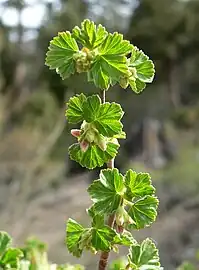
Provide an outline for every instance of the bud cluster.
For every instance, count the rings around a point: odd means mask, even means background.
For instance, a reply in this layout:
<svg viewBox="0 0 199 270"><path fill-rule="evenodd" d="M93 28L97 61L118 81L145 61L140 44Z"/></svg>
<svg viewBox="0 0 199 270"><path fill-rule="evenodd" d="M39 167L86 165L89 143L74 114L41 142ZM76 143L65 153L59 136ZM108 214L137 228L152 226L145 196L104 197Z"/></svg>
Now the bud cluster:
<svg viewBox="0 0 199 270"><path fill-rule="evenodd" d="M78 142L80 143L80 147L83 152L86 152L88 149L90 144L94 143L95 144L103 151L106 151L107 147L107 142L108 144L107 138L100 134L98 130L96 129L94 125L85 121L84 121L81 126L81 128L80 130L76 129L72 129L71 132L71 133L73 136L78 138Z"/></svg>
<svg viewBox="0 0 199 270"><path fill-rule="evenodd" d="M122 88L126 89L129 85L129 81L132 80L130 81L135 81L137 76L137 73L136 68L132 67L128 67L128 71L127 72L124 76L120 77L120 79L119 83Z"/></svg>
<svg viewBox="0 0 199 270"><path fill-rule="evenodd" d="M73 59L75 60L76 64L76 71L79 73L85 72L89 71L93 60L95 56L95 52L88 49L84 47L81 51L78 52L73 55Z"/></svg>

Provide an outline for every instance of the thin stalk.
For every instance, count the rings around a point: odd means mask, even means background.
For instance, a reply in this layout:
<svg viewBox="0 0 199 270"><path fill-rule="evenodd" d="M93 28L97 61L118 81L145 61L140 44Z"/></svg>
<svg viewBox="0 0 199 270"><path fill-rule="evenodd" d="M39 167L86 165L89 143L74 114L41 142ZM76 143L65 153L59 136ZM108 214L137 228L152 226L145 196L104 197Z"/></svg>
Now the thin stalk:
<svg viewBox="0 0 199 270"><path fill-rule="evenodd" d="M108 260L110 252L102 252L100 258L98 268L98 270L105 270L108 263ZM115 214L113 214L108 217L107 225L110 227L113 228L115 223ZM114 167L114 159L111 159L107 164L107 168L113 169ZM107 91L103 90L102 95L102 102L105 103L105 92Z"/></svg>
<svg viewBox="0 0 199 270"><path fill-rule="evenodd" d="M102 103L105 103L106 95L106 90L102 90Z"/></svg>

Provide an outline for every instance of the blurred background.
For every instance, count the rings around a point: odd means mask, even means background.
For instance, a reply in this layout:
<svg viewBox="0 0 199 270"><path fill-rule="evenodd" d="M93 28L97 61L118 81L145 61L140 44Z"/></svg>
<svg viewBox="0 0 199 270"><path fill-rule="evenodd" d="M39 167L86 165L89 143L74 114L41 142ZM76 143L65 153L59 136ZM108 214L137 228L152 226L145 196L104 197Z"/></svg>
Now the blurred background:
<svg viewBox="0 0 199 270"><path fill-rule="evenodd" d="M116 160L116 164L123 172L129 167L138 171L146 170L151 173L160 201L158 221L150 228L134 234L139 239L150 236L154 238L160 249L161 260L166 270L175 270L185 259L194 261L199 244L199 77L199 0L47 0L0 0L0 229L8 231L15 238L15 243L20 244L29 236L34 235L48 243L50 260L60 263L69 262L83 263L90 270L96 266L96 257L85 254L79 261L69 255L64 244L66 220L71 217L84 224L88 223L85 209L90 203L86 190L89 183L97 177L97 172L89 172L68 159L67 148L74 141L70 135L70 129L64 117L65 103L75 93L85 92L89 94L98 92L93 85L87 83L85 77L80 75L64 81L53 71L44 66L45 55L49 42L58 31L71 30L75 25L79 25L84 18L89 18L106 26L109 31L119 31L154 60L156 68L155 81L140 95L136 95L129 89L125 90L115 87L108 92L108 99L120 102L126 113L123 119L127 140L121 142L120 153Z"/></svg>

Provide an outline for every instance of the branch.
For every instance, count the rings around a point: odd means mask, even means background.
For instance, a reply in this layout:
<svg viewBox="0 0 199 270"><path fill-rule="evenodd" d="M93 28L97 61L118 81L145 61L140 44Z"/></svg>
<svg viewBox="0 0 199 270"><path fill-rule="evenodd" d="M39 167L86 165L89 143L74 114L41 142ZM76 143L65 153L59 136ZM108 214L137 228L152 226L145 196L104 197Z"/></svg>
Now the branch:
<svg viewBox="0 0 199 270"><path fill-rule="evenodd" d="M108 259L110 252L102 252L100 258L98 268L98 270L105 270L108 263ZM108 220L107 225L112 228L114 227L115 219L115 214L113 214L109 216ZM113 169L114 167L114 159L111 159L107 164L107 168ZM102 95L102 102L105 103L105 90L103 90Z"/></svg>

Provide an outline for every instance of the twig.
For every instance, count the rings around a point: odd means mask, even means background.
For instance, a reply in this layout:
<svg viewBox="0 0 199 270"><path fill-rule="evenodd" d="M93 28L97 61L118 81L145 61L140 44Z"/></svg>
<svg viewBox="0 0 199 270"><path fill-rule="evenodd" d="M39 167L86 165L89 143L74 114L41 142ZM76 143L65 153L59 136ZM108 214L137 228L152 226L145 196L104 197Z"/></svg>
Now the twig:
<svg viewBox="0 0 199 270"><path fill-rule="evenodd" d="M108 259L110 252L102 252L100 258L98 268L98 270L105 270L108 263ZM109 216L108 219L107 225L111 227L112 228L114 227L115 221L115 214L113 214ZM111 159L107 164L107 168L113 169L114 167L114 159ZM105 90L103 90L102 97L102 102L105 103Z"/></svg>

